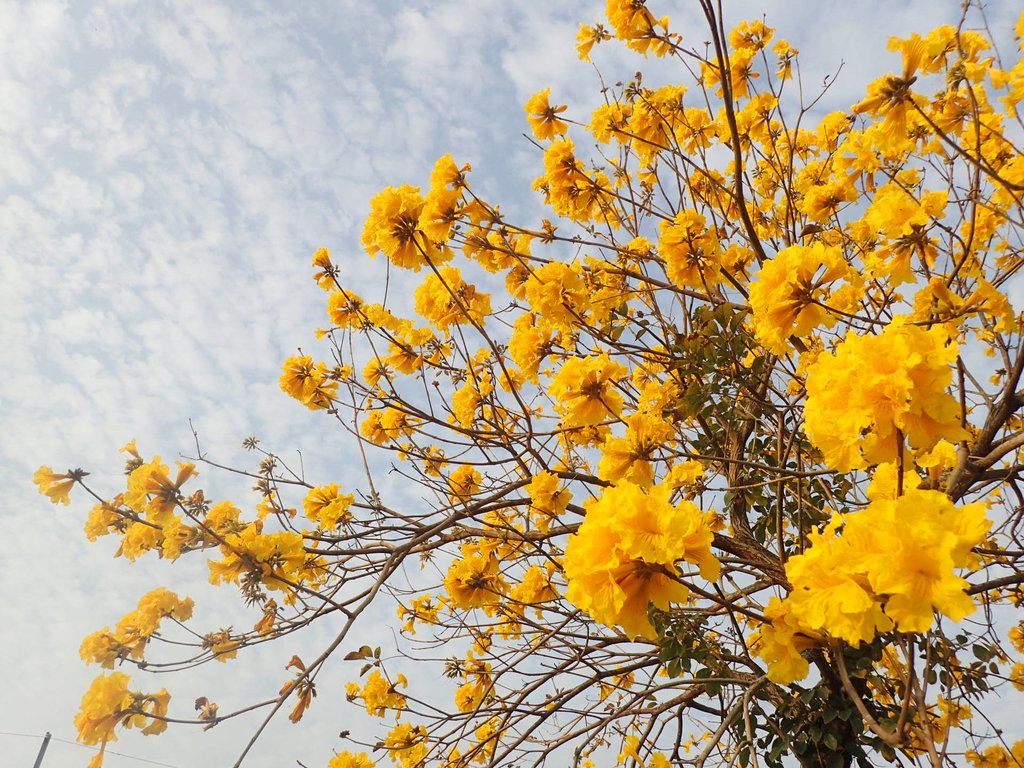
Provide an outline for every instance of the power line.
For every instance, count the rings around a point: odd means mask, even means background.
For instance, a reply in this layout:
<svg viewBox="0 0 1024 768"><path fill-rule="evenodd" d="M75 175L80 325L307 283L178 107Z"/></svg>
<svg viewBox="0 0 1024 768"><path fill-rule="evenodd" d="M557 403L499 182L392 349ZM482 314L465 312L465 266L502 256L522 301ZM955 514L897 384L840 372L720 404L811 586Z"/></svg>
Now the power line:
<svg viewBox="0 0 1024 768"><path fill-rule="evenodd" d="M179 768L178 766L135 756L107 749L104 754L113 755L141 762L159 766L166 768ZM99 751L97 747L81 744L75 741L61 738L56 736L51 736L51 740L57 741L93 751ZM10 736L37 739L45 739L43 735L0 731L0 736Z"/></svg>

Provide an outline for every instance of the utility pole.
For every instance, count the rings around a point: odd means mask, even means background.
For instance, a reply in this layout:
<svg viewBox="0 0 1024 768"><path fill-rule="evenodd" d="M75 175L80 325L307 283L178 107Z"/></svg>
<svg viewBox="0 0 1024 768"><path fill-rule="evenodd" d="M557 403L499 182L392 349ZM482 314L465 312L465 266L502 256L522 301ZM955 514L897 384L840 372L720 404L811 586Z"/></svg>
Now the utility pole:
<svg viewBox="0 0 1024 768"><path fill-rule="evenodd" d="M44 738L36 758L33 768L38 768L40 767L49 742L51 738L51 734L48 730L45 734Z"/></svg>

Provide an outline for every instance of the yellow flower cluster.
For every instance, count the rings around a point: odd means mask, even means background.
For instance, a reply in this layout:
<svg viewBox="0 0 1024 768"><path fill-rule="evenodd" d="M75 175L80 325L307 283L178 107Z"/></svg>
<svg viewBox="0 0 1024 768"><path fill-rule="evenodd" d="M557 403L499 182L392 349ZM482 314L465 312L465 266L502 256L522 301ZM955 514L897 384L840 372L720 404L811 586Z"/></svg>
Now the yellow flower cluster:
<svg viewBox="0 0 1024 768"><path fill-rule="evenodd" d="M420 422L405 411L390 407L382 410L374 410L367 413L360 428L361 434L374 444L381 445L412 434Z"/></svg>
<svg viewBox="0 0 1024 768"><path fill-rule="evenodd" d="M562 331L570 331L586 313L591 303L591 298L584 280L577 265L558 262L551 262L532 270L524 285L525 296L535 316L543 319L543 323Z"/></svg>
<svg viewBox="0 0 1024 768"><path fill-rule="evenodd" d="M671 51L673 39L668 32L669 17L655 18L645 5L645 0L607 0L606 15L618 39L623 40L629 48L641 53L653 52L657 56L663 56Z"/></svg>
<svg viewBox="0 0 1024 768"><path fill-rule="evenodd" d="M575 156L575 145L571 139L559 138L546 148L544 155L544 175L534 180L534 188L543 191L546 203L558 214L579 222L602 222L612 227L619 227L619 219L614 203L614 194L612 181L605 171L588 172Z"/></svg>
<svg viewBox="0 0 1024 768"><path fill-rule="evenodd" d="M239 532L226 535L221 548L223 559L209 561L210 582L215 585L224 582L237 583L244 575L251 574L261 581L268 589L292 593L290 584L308 580L316 573L316 558L307 558L302 534L289 531L263 534L259 524L251 524Z"/></svg>
<svg viewBox="0 0 1024 768"><path fill-rule="evenodd" d="M490 297L464 281L458 269L451 267L442 267L435 273L430 274L422 285L416 289L414 296L416 311L430 322L436 328L447 331L452 324L478 324L491 312Z"/></svg>
<svg viewBox="0 0 1024 768"><path fill-rule="evenodd" d="M437 600L433 595L425 594L413 598L409 606L400 603L397 610L398 618L403 621L402 631L411 634L415 634L417 622L428 624L436 624L441 610L445 605L444 600Z"/></svg>
<svg viewBox="0 0 1024 768"><path fill-rule="evenodd" d="M678 212L672 221L661 223L658 247L665 262L669 278L678 286L688 288L706 289L718 284L723 279L719 269L722 251L717 235L713 227L708 227L704 216L693 210L684 209Z"/></svg>
<svg viewBox="0 0 1024 768"><path fill-rule="evenodd" d="M400 723L393 728L384 739L384 746L393 762L403 768L415 768L421 765L428 751L427 739L428 735L427 729L420 725L413 726L409 723Z"/></svg>
<svg viewBox="0 0 1024 768"><path fill-rule="evenodd" d="M80 742L91 745L101 744L100 752L89 762L89 768L100 768L107 742L117 740L116 727L141 728L144 735L153 735L161 733L167 728L166 717L170 696L165 689L153 694L134 692L127 689L131 678L123 673L117 672L96 677L82 699L79 712L73 720L78 731L77 737Z"/></svg>
<svg viewBox="0 0 1024 768"><path fill-rule="evenodd" d="M521 581L510 591L510 597L514 602L526 605L532 605L550 600L557 599L558 595L552 582L556 568L555 563L549 562L543 566L537 565L530 566L523 575Z"/></svg>
<svg viewBox="0 0 1024 768"><path fill-rule="evenodd" d="M375 768L376 763L366 752L354 753L347 751L343 751L332 757L328 764L327 768Z"/></svg>
<svg viewBox="0 0 1024 768"><path fill-rule="evenodd" d="M457 690L455 696L456 708L461 712L469 712L475 710L486 700L492 697L493 678L490 664L475 658L471 650L461 667L462 675L465 681Z"/></svg>
<svg viewBox="0 0 1024 768"><path fill-rule="evenodd" d="M458 167L448 154L436 162L430 180L430 189L425 197L418 187L407 185L386 188L371 200L371 211L365 222L361 242L369 255L384 253L394 266L417 271L427 264L436 266L452 258L453 252L447 243L455 223L462 216L478 219L483 213L476 200L463 204L462 189L469 166Z"/></svg>
<svg viewBox="0 0 1024 768"><path fill-rule="evenodd" d="M476 550L472 545L464 545L463 550L463 557L452 563L444 580L444 585L453 606L464 610L495 605L508 590L508 585L501 573L499 560L492 552L486 554Z"/></svg>
<svg viewBox="0 0 1024 768"><path fill-rule="evenodd" d="M992 745L980 753L974 750L968 750L965 756L971 768L1018 768L1024 764L1024 739L1015 742L1009 750L1005 747L1000 745Z"/></svg>
<svg viewBox="0 0 1024 768"><path fill-rule="evenodd" d="M196 473L194 464L187 462L178 462L178 471L174 480L170 479L168 468L161 461L160 457L156 455L150 462L142 464L132 471L128 479L127 490L123 498L125 504L136 512L145 513L155 522L164 522L180 500L180 490L184 483Z"/></svg>
<svg viewBox="0 0 1024 768"><path fill-rule="evenodd" d="M628 370L624 365L611 359L607 353L590 357L574 357L567 359L550 383L549 392L558 401L560 409L564 415L563 422L567 427L596 425L618 417L622 410L624 401L622 394L614 385L627 376Z"/></svg>
<svg viewBox="0 0 1024 768"><path fill-rule="evenodd" d="M406 677L400 673L392 683L378 670L374 669L367 678L365 685L360 687L358 683L350 683L346 686L348 701L362 699L368 714L378 717L384 717L388 711L395 711L396 715L406 708L406 698L398 692L398 687L407 687L408 683Z"/></svg>
<svg viewBox="0 0 1024 768"><path fill-rule="evenodd" d="M470 500L472 496L478 492L483 478L480 472L474 467L470 465L462 465L453 470L447 479L451 492L449 497L453 500Z"/></svg>
<svg viewBox="0 0 1024 768"><path fill-rule="evenodd" d="M862 290L857 274L840 249L816 243L810 246L791 246L764 263L749 290L749 303L753 314L752 322L755 338L766 349L776 355L786 355L791 349L790 336L804 337L820 326L832 327L838 316L829 310L830 306L844 312L853 310ZM843 280L847 284L836 291L831 290L834 283Z"/></svg>
<svg viewBox="0 0 1024 768"><path fill-rule="evenodd" d="M561 481L554 473L543 471L534 476L526 489L531 499L530 514L539 531L545 532L549 530L552 520L561 517L573 495L571 491L562 485Z"/></svg>
<svg viewBox="0 0 1024 768"><path fill-rule="evenodd" d="M338 382L330 377L330 371L324 362L314 363L311 356L291 356L283 364L283 372L280 378L280 386L283 391L313 410L330 408L337 391Z"/></svg>
<svg viewBox="0 0 1024 768"><path fill-rule="evenodd" d="M671 445L674 437L674 429L664 418L647 412L639 411L626 418L626 433L624 437L612 437L606 440L602 448L602 455L598 468L598 474L601 479L613 482L623 479L645 487L653 485L655 460L659 451Z"/></svg>
<svg viewBox="0 0 1024 768"><path fill-rule="evenodd" d="M108 669L112 669L115 662L127 658L142 659L148 641L158 631L163 618L170 617L178 621L187 621L191 616L194 604L191 598L180 599L176 594L164 588L157 588L140 599L137 610L124 616L111 632L107 627L86 637L80 646L80 655L86 663L97 663Z"/></svg>
<svg viewBox="0 0 1024 768"><path fill-rule="evenodd" d="M897 498L876 497L866 508L844 517L837 515L823 532L810 535L811 548L787 561L786 573L794 589L783 601L773 600L766 613L771 623L763 626L754 638L754 650L768 662L770 679L786 683L805 677L808 665L799 652L826 634L855 645L871 641L879 633L895 629L902 632L925 632L931 628L936 611L958 622L975 610L974 602L966 592L967 581L955 572L975 564L970 549L983 541L991 523L985 518L986 508L981 501L958 507L941 491L910 489Z"/></svg>
<svg viewBox="0 0 1024 768"><path fill-rule="evenodd" d="M636 736L628 736L624 741L622 750L618 756L617 766L637 766L641 768L671 768L672 764L671 760L659 751L651 754L649 760L644 760L640 752L641 742L640 738Z"/></svg>
<svg viewBox="0 0 1024 768"><path fill-rule="evenodd" d="M848 334L832 354L821 354L808 369L806 386L805 431L812 443L821 450L827 464L840 472L896 460L904 449L904 436L915 450L930 450L941 438L954 443L969 436L960 423L960 409L955 399L946 392L952 377L951 364L957 359L957 346L940 326L928 330L895 321L877 335Z"/></svg>
<svg viewBox="0 0 1024 768"><path fill-rule="evenodd" d="M428 258L433 263L439 263L445 256L426 235L420 224L420 217L426 202L417 186L403 185L399 187L388 187L371 199L371 213L365 223L361 241L371 257L382 251L397 267L419 270Z"/></svg>
<svg viewBox="0 0 1024 768"><path fill-rule="evenodd" d="M350 508L355 501L354 494L341 494L339 488L335 483L312 488L307 494L303 503L303 509L307 517L318 524L323 530L331 530L352 519Z"/></svg>
<svg viewBox="0 0 1024 768"><path fill-rule="evenodd" d="M567 543L563 567L568 584L566 598L604 625L621 627L629 637L654 637L655 633L647 615L649 603L666 610L671 603L687 602L690 592L681 582L677 562L683 560L698 566L702 576L709 581L717 580L721 566L710 550L713 534L707 516L687 500L674 505L669 500L671 490L666 486L655 486L649 490L624 480L606 489L599 498L587 503L585 521Z"/></svg>

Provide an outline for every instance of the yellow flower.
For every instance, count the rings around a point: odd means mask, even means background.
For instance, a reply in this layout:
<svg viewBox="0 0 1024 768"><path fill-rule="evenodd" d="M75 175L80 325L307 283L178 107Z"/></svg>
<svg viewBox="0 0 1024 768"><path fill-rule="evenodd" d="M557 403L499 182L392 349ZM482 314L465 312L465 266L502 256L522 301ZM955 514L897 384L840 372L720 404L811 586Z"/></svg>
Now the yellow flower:
<svg viewBox="0 0 1024 768"><path fill-rule="evenodd" d="M466 610L496 604L507 590L507 584L501 574L498 559L493 555L484 555L477 552L455 561L449 569L444 581L444 585L453 605L458 608Z"/></svg>
<svg viewBox="0 0 1024 768"><path fill-rule="evenodd" d="M393 761L400 764L405 768L411 768L421 762L427 751L426 739L428 731L422 726L413 726L408 723L400 723L388 733L384 741L384 745Z"/></svg>
<svg viewBox="0 0 1024 768"><path fill-rule="evenodd" d="M339 493L339 488L335 483L310 489L304 500L303 507L306 516L325 530L330 530L352 519L350 508L355 500L354 495Z"/></svg>
<svg viewBox="0 0 1024 768"><path fill-rule="evenodd" d="M578 56L581 60L589 62L591 50L596 43L610 39L611 35L606 31L602 25L599 24L593 27L586 25L581 25L577 34L577 44L576 48Z"/></svg>
<svg viewBox="0 0 1024 768"><path fill-rule="evenodd" d="M1018 653L1024 654L1024 621L1009 629L1008 638L1011 644Z"/></svg>
<svg viewBox="0 0 1024 768"><path fill-rule="evenodd" d="M884 597L884 610L901 632L925 632L931 627L935 610L958 622L975 610L973 599L965 591L969 584L954 570L968 567L972 561L971 549L983 541L991 523L985 517L985 505L979 502L958 507L941 491L910 489L897 499L877 499L859 513L848 516L843 536L849 543L855 559L853 565L863 574L874 593Z"/></svg>
<svg viewBox="0 0 1024 768"><path fill-rule="evenodd" d="M466 185L466 173L472 169L468 163L460 167L454 161L450 154L446 154L436 161L430 176L430 186L432 190L444 187L461 188Z"/></svg>
<svg viewBox="0 0 1024 768"><path fill-rule="evenodd" d="M875 194L863 218L851 225L850 230L858 239L869 242L880 241L882 245L865 256L865 271L870 276L887 277L896 284L917 280L912 267L912 261L915 257L930 267L937 257L937 246L927 233L936 220L944 216L948 195L946 191L930 191L916 196L904 183L893 183L882 186Z"/></svg>
<svg viewBox="0 0 1024 768"><path fill-rule="evenodd" d="M481 684L480 681L470 681L465 683L457 689L455 696L455 701L457 709L461 712L470 712L475 710L483 701L489 689L489 684Z"/></svg>
<svg viewBox="0 0 1024 768"><path fill-rule="evenodd" d="M459 270L453 267L442 267L438 273L431 273L415 292L415 308L418 313L432 322L437 329L447 330L452 324L478 324L491 312L490 297L464 281Z"/></svg>
<svg viewBox="0 0 1024 768"><path fill-rule="evenodd" d="M220 561L209 560L210 582L216 585L225 581L235 583L245 575L249 574L259 579L268 589L288 592L291 588L290 584L302 580L302 574L307 565L307 556L302 535L295 532L288 531L266 534L260 533L261 525L256 524L245 527L241 532L226 535L221 549L223 557Z"/></svg>
<svg viewBox="0 0 1024 768"><path fill-rule="evenodd" d="M760 19L752 22L744 21L740 22L729 34L729 43L731 47L750 49L758 52L764 49L774 36L774 29L765 25Z"/></svg>
<svg viewBox="0 0 1024 768"><path fill-rule="evenodd" d="M365 752L355 753L344 751L332 757L328 764L327 768L375 768L376 764L374 760Z"/></svg>
<svg viewBox="0 0 1024 768"><path fill-rule="evenodd" d="M170 478L167 466L162 463L158 455L152 461L142 464L133 470L129 476L124 500L125 504L135 511L148 513L153 520L162 523L169 520L168 516L181 499L180 489L184 483L196 473L194 464L187 462L178 462L178 471L174 480Z"/></svg>
<svg viewBox="0 0 1024 768"><path fill-rule="evenodd" d="M168 724L165 719L169 706L170 694L166 689L162 689L156 693L145 696L143 710L146 716L150 718L149 724L141 729L144 735L156 735L165 731Z"/></svg>
<svg viewBox="0 0 1024 768"><path fill-rule="evenodd" d="M645 0L607 0L606 15L618 39L625 41L629 48L645 54L650 50L658 56L663 56L669 52L667 27L669 22L668 16L657 21L645 5ZM659 33L655 27L661 27L663 31Z"/></svg>
<svg viewBox="0 0 1024 768"><path fill-rule="evenodd" d="M77 738L80 742L90 745L116 740L115 728L124 714L132 705L134 697L128 689L129 676L123 673L117 672L108 675L101 675L95 678L82 699L80 710L73 721L78 730Z"/></svg>
<svg viewBox="0 0 1024 768"><path fill-rule="evenodd" d="M332 322L339 328L359 327L364 323L363 311L363 303L359 296L347 290L338 290L331 293L328 299L328 314Z"/></svg>
<svg viewBox="0 0 1024 768"><path fill-rule="evenodd" d="M787 560L786 573L793 585L793 590L786 599L786 606L799 626L815 632L826 632L856 645L872 640L877 633L892 630L893 624L860 572L851 567L851 562L857 555L848 538L833 536L839 522L838 518L823 534L812 533L810 549Z"/></svg>
<svg viewBox="0 0 1024 768"><path fill-rule="evenodd" d="M531 273L524 286L526 298L533 312L532 318L563 331L571 331L580 321L589 308L591 298L577 264L567 264L560 262L551 262L535 269Z"/></svg>
<svg viewBox="0 0 1024 768"><path fill-rule="evenodd" d="M549 105L550 88L547 88L533 95L524 106L528 121L536 138L540 140L550 140L568 131L568 124L557 116L568 108L564 105L554 106Z"/></svg>
<svg viewBox="0 0 1024 768"><path fill-rule="evenodd" d="M930 329L894 322L875 336L848 335L837 347L834 354L821 354L808 369L806 386L808 395L805 405L805 430L812 443L821 450L828 465L841 472L895 460L903 448L900 432L915 450L929 450L942 439L954 443L969 436L960 425L960 408L956 400L945 391L952 379L951 364L957 359L957 344L947 340L946 332L939 326Z"/></svg>
<svg viewBox="0 0 1024 768"><path fill-rule="evenodd" d="M1020 691L1024 691L1024 664L1020 663L1015 663L1012 668L1008 677L1014 688Z"/></svg>
<svg viewBox="0 0 1024 768"><path fill-rule="evenodd" d="M705 468L701 463L695 460L689 460L679 464L673 465L664 481L668 485L673 488L689 485L693 484L705 474Z"/></svg>
<svg viewBox="0 0 1024 768"><path fill-rule="evenodd" d="M162 542L162 532L159 526L142 522L132 523L125 529L122 544L117 553L118 556L123 556L133 561L138 557L148 551L159 548Z"/></svg>
<svg viewBox="0 0 1024 768"><path fill-rule="evenodd" d="M512 360L521 370L527 379L533 383L537 383L540 365L553 347L555 332L551 329L536 326L536 314L527 312L516 319L508 345L508 353Z"/></svg>
<svg viewBox="0 0 1024 768"><path fill-rule="evenodd" d="M807 672L807 664L797 657L806 645L802 638L818 638L825 633L855 645L873 641L876 634L894 629L911 634L929 631L936 611L958 622L974 611L974 601L967 593L968 582L954 571L972 565L971 549L983 541L990 527L983 502L958 507L941 491L910 489L897 498L877 495L864 510L844 516L836 515L823 532L810 534L810 548L786 561L786 574L794 589L783 601L770 604L767 613L772 625L762 627L756 636L753 650L768 662L771 679L783 683L802 678Z"/></svg>
<svg viewBox="0 0 1024 768"><path fill-rule="evenodd" d="M654 631L646 615L649 603L666 610L671 603L687 601L690 592L678 579L677 561L684 560L698 566L703 578L717 580L721 566L710 550L713 534L703 513L688 501L673 505L668 501L670 490L667 486L656 486L648 491L633 483L621 481L605 490L598 499L588 502L584 522L568 542L563 565L568 585L566 596L573 604L589 613L596 621L611 626L620 625L629 637L653 637Z"/></svg>
<svg viewBox="0 0 1024 768"><path fill-rule="evenodd" d="M447 242L458 219L461 211L460 207L461 193L458 189L441 188L431 188L425 200L419 218L419 227L427 238L432 242L439 244Z"/></svg>
<svg viewBox="0 0 1024 768"><path fill-rule="evenodd" d="M761 625L750 638L750 650L768 664L768 678L774 682L785 685L806 677L809 671L809 664L800 653L819 643L822 638L819 634L802 626L793 615L790 604L773 596L765 610L768 623Z"/></svg>
<svg viewBox="0 0 1024 768"><path fill-rule="evenodd" d="M634 101L628 125L628 132L633 137L631 148L637 153L640 163L644 166L652 168L658 153L671 146L675 138L676 126L685 127L685 109L682 101L686 91L685 86L669 85L655 90L645 89L640 98Z"/></svg>
<svg viewBox="0 0 1024 768"><path fill-rule="evenodd" d="M654 480L654 471L652 461L660 448L668 447L674 435L673 427L663 419L649 413L637 412L626 418L627 428L625 437L608 439L602 447L602 457L598 466L598 474L601 479L614 482L624 478L632 482L645 487L652 485Z"/></svg>
<svg viewBox="0 0 1024 768"><path fill-rule="evenodd" d="M429 624L437 624L439 613L444 604L442 600L435 601L434 597L428 594L419 596L413 599L409 607L400 604L397 612L399 619L404 621L402 630L414 635L416 622L421 622Z"/></svg>
<svg viewBox="0 0 1024 768"><path fill-rule="evenodd" d="M324 362L315 363L310 356L293 356L286 359L282 367L283 371L279 381L282 390L313 410L330 408L337 393L338 382L329 378L329 370Z"/></svg>
<svg viewBox="0 0 1024 768"><path fill-rule="evenodd" d="M785 40L780 40L771 48L779 59L779 63L776 72L777 77L781 80L787 80L791 78L792 74L792 64L799 52L795 49Z"/></svg>
<svg viewBox="0 0 1024 768"><path fill-rule="evenodd" d="M617 418L623 407L623 396L614 386L628 374L626 367L616 361L612 361L606 352L595 357L571 358L567 360L552 381L549 390L551 395L558 401L565 426L589 426L601 424L611 418Z"/></svg>
<svg viewBox="0 0 1024 768"><path fill-rule="evenodd" d="M705 217L693 210L680 210L671 222L662 222L660 226L659 249L666 264L666 274L677 286L702 289L712 287L722 281L723 277L720 271L721 245L713 228L707 228Z"/></svg>
<svg viewBox="0 0 1024 768"><path fill-rule="evenodd" d="M364 686L358 697L363 699L367 713L377 717L384 717L388 710L400 711L406 708L406 698L397 691L399 686L406 687L407 681L404 675L398 675L394 683L388 680L377 670L373 670L368 677Z"/></svg>
<svg viewBox="0 0 1024 768"><path fill-rule="evenodd" d="M526 489L531 499L530 514L542 532L549 530L552 520L562 515L573 495L568 489L561 486L561 481L554 473L543 471L534 476Z"/></svg>
<svg viewBox="0 0 1024 768"><path fill-rule="evenodd" d="M216 503L207 513L203 525L219 536L223 537L229 534L239 532L247 526L239 520L241 512L235 505L227 501Z"/></svg>
<svg viewBox="0 0 1024 768"><path fill-rule="evenodd" d="M419 424L418 420L403 411L390 407L383 410L376 410L368 412L360 427L361 434L374 444L383 445L404 436L408 437L413 433Z"/></svg>
<svg viewBox="0 0 1024 768"><path fill-rule="evenodd" d="M399 187L388 187L371 199L371 211L364 225L361 242L369 255L374 256L378 253L384 253L395 266L417 271L428 262L437 264L450 258L452 253L438 247L422 229L420 218L426 202L417 187L403 185Z"/></svg>
<svg viewBox="0 0 1024 768"><path fill-rule="evenodd" d="M330 253L327 248L321 247L314 254L312 258L312 266L320 270L313 275L314 279L321 288L326 291L330 291L334 286L334 280L336 271L331 261Z"/></svg>
<svg viewBox="0 0 1024 768"><path fill-rule="evenodd" d="M482 478L480 472L470 465L461 465L452 472L448 479L452 499L468 500L479 491Z"/></svg>
<svg viewBox="0 0 1024 768"><path fill-rule="evenodd" d="M522 577L522 581L511 590L510 595L512 600L526 604L534 604L550 600L557 599L558 595L551 581L555 568L554 563L549 562L543 567L536 565L530 567Z"/></svg>
<svg viewBox="0 0 1024 768"><path fill-rule="evenodd" d="M39 493L46 495L55 504L70 505L69 493L75 482L70 474L55 473L49 466L42 466L34 473L33 482L39 486Z"/></svg>
<svg viewBox="0 0 1024 768"><path fill-rule="evenodd" d="M857 274L847 262L841 250L816 243L810 246L791 246L764 263L750 287L749 300L755 337L761 345L774 354L785 355L791 350L789 336L804 337L820 326L832 327L838 317L828 309L833 283L845 279L858 295L859 283ZM841 309L848 310L853 308L849 297L843 297Z"/></svg>
<svg viewBox="0 0 1024 768"><path fill-rule="evenodd" d="M894 40L903 53L903 69L900 76L887 76L874 82L870 87L868 97L852 107L852 112L859 113L866 112L874 116L885 115L882 128L887 139L887 144L905 139L907 131L907 121L910 105L915 99L911 88L917 79L916 73L926 52L926 42L917 34L906 40Z"/></svg>
<svg viewBox="0 0 1024 768"><path fill-rule="evenodd" d="M615 200L614 186L607 174L599 171L590 176L574 155L574 142L565 138L555 140L544 152L545 175L534 180L534 188L543 191L546 201L557 214L581 223L600 221L612 227L619 227L619 223Z"/></svg>
<svg viewBox="0 0 1024 768"><path fill-rule="evenodd" d="M632 106L629 102L624 103L616 101L599 106L592 114L591 121L587 128L600 143L608 143L614 138L621 143L625 143L629 141L628 121L632 111ZM629 243L628 250L641 250L633 243ZM644 241L644 238L637 238L636 241ZM651 250L648 243L647 251Z"/></svg>
<svg viewBox="0 0 1024 768"><path fill-rule="evenodd" d="M860 197L860 193L848 178L844 176L837 180L833 180L826 183L816 183L804 192L803 198L799 201L799 208L807 217L809 221L823 224L832 220L843 207L847 203L855 201Z"/></svg>

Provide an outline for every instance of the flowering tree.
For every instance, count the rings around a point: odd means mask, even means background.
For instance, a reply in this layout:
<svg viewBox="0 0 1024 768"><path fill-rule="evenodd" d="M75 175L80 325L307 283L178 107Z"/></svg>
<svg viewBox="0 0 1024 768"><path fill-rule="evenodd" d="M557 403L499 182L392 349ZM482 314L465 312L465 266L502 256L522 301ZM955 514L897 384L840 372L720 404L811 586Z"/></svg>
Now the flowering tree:
<svg viewBox="0 0 1024 768"><path fill-rule="evenodd" d="M390 186L372 199L362 238L367 254L420 277L413 318L353 291L327 249L313 255L314 278L326 293L325 354L287 358L280 381L285 393L353 431L368 471L362 490L305 477L250 439L259 503L247 510L195 487L196 464L180 462L177 474L128 443L127 489L109 498L86 484L84 471L36 473L41 492L66 505L74 485L96 498L85 533L119 537L123 557L206 558L211 582L234 587L255 610L252 630L200 633L188 661L227 660L255 642L278 641L330 614L344 619L336 638L316 659L293 658L261 707L299 722L314 700L320 668L333 653L364 662L347 688L347 699L383 721L379 738L348 738L329 766L667 765L1024 765L1024 742L1007 743L985 717L986 706L1008 689L1024 687L1024 627L1013 613L1024 599L1022 322L1006 295L1024 260L1024 155L1018 145L1024 62L1003 63L969 22L890 42L901 69L874 82L852 110L818 116L798 88L798 52L760 21L726 30L711 0L701 0L710 46L695 48L637 0L608 0L607 22L579 30L579 56L614 38L641 54L673 59L690 84L650 88L637 78L604 91L605 104L581 117L540 91L525 106L544 164L535 184L552 219L516 224L474 192L469 168L445 155L425 186ZM190 621L192 601L160 588L118 623L84 639L82 657L107 669L145 663L147 649ZM136 693L126 672L98 676L76 720L82 742L105 745L123 727L159 733L172 718L168 692ZM416 691L379 651L360 644L360 617L381 600L397 609L404 654L442 650L449 690ZM429 502L414 510L394 508L374 480L371 450L391 452L397 469ZM203 698L193 721L210 725L236 715ZM325 691L316 706L336 706L341 692Z"/></svg>

